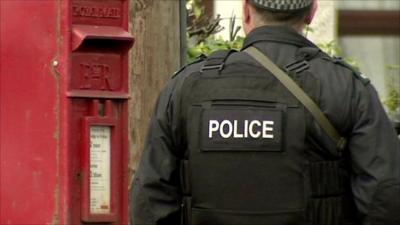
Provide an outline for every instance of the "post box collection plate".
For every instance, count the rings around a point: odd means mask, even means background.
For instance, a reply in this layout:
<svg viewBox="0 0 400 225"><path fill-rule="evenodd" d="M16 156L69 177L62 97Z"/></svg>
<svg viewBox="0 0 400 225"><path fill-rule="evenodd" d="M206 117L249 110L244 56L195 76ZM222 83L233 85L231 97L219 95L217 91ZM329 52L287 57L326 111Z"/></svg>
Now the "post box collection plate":
<svg viewBox="0 0 400 225"><path fill-rule="evenodd" d="M111 128L108 126L91 126L90 129L90 189L89 193L90 197L90 214L105 214L110 213L111 205L110 195L111 193L110 173L111 167L110 168L111 135Z"/></svg>
<svg viewBox="0 0 400 225"><path fill-rule="evenodd" d="M109 116L102 117L90 116L83 119L83 128L84 132L82 150L82 207L82 220L86 222L115 222L117 218L117 213L115 208L118 201L113 194L117 189L114 176L116 175L114 170L117 166L115 159L117 153L118 145L116 138L120 135L119 132L117 119Z"/></svg>

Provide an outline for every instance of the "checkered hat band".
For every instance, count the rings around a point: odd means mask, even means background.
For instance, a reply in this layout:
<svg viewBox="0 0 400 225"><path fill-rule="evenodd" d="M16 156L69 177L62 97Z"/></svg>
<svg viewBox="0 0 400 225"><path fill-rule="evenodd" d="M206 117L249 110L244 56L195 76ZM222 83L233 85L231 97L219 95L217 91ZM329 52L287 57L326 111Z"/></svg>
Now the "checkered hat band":
<svg viewBox="0 0 400 225"><path fill-rule="evenodd" d="M302 9L308 7L312 2L312 0L252 0L255 4L259 6L264 8L283 12L286 11L293 11Z"/></svg>

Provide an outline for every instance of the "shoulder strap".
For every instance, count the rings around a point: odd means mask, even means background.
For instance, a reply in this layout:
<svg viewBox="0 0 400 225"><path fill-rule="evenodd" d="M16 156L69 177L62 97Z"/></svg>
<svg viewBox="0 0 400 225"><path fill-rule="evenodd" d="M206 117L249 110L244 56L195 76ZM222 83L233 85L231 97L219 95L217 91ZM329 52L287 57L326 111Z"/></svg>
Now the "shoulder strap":
<svg viewBox="0 0 400 225"><path fill-rule="evenodd" d="M317 105L291 78L276 65L264 54L254 47L249 47L243 51L251 56L269 71L299 100L307 109L312 115L321 127L326 133L336 144L337 149L340 155L344 149L346 145L346 138L342 137Z"/></svg>

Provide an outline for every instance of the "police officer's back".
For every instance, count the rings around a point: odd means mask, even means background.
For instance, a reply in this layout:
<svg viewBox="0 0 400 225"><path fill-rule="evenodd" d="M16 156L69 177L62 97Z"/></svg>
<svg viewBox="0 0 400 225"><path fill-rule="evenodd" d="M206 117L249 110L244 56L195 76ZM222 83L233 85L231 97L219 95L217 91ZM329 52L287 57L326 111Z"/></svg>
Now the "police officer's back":
<svg viewBox="0 0 400 225"><path fill-rule="evenodd" d="M299 33L312 20L315 4L310 0L245 0L243 14L244 28L247 35L242 52L223 51L215 53L206 59L188 66L174 76L160 95L152 120L146 144L138 171L135 177L131 202L132 224L239 225L351 225L400 225L400 144L371 84L339 59L330 58ZM324 122L313 114L319 114L304 99L276 75L280 69L266 69L258 57L250 56L252 51L257 49L279 66L318 106L328 120ZM336 140L331 130L326 128L331 124L338 137L344 137Z"/></svg>

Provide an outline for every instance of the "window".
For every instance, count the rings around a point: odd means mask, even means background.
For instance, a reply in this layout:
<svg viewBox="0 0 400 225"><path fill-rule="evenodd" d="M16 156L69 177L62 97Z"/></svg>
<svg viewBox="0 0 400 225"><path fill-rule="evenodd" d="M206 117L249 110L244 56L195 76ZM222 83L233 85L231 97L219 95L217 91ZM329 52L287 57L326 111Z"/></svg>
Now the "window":
<svg viewBox="0 0 400 225"><path fill-rule="evenodd" d="M356 60L362 72L368 76L377 90L382 100L387 101L390 95L395 93L400 94L400 1L381 0L369 1L352 0L350 1L338 1L338 6L339 30L338 30L340 46L343 48L344 54ZM397 114L398 118L394 120L400 120L400 115L399 104L397 101L397 112L394 106L386 108L393 114Z"/></svg>

